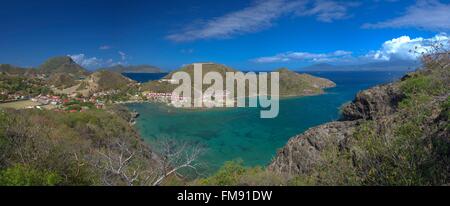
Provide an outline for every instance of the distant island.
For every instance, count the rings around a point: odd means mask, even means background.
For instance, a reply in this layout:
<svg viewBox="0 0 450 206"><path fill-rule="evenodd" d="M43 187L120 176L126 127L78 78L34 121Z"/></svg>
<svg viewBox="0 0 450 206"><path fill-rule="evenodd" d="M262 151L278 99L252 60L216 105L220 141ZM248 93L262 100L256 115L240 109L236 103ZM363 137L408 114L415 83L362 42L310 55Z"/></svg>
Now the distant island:
<svg viewBox="0 0 450 206"><path fill-rule="evenodd" d="M300 74L296 72L290 70L286 68L282 68L275 71L279 72L280 78L279 86L280 86L280 97L304 96L308 96L322 94L324 93L324 89L329 88L335 87L337 85L333 81L323 78L317 77L307 74Z"/></svg>
<svg viewBox="0 0 450 206"><path fill-rule="evenodd" d="M376 62L357 64L353 64L345 65L347 64L334 65L326 63L315 64L297 69L300 71L413 71L421 66L421 64L419 61L403 60L395 60L387 62Z"/></svg>
<svg viewBox="0 0 450 206"><path fill-rule="evenodd" d="M165 72L161 69L157 67L149 65L140 65L132 66L134 65L127 66L121 65L117 65L115 66L98 69L100 70L104 70L116 72L121 73L163 73Z"/></svg>
<svg viewBox="0 0 450 206"><path fill-rule="evenodd" d="M310 96L324 93L324 89L334 87L337 85L330 80L306 74L299 74L286 68L276 69L275 72L279 72L280 77L279 82L279 93L280 97ZM192 63L168 74L160 80L151 81L142 85L143 91L150 91L149 95L166 94L166 96L174 90L178 86L170 83L173 74L179 71L186 72L193 80L194 72L194 67ZM204 63L202 68L204 76L208 72L217 72L225 78L226 72L239 72L239 71L221 64L211 63ZM210 85L203 84L203 90L207 89ZM249 86L247 82L246 87L247 92ZM270 80L268 86L270 89ZM237 97L236 93L233 97ZM224 87L225 89L225 82Z"/></svg>

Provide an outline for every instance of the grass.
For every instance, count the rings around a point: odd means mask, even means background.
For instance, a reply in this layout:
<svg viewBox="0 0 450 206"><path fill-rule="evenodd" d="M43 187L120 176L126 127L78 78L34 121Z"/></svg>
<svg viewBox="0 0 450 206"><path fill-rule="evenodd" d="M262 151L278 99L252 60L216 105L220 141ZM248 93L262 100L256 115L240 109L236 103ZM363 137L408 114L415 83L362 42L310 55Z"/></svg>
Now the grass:
<svg viewBox="0 0 450 206"><path fill-rule="evenodd" d="M6 103L2 103L0 104L0 108L20 109L24 109L28 107L32 107L41 105L40 103L31 101L32 100L22 100L20 101L10 102Z"/></svg>

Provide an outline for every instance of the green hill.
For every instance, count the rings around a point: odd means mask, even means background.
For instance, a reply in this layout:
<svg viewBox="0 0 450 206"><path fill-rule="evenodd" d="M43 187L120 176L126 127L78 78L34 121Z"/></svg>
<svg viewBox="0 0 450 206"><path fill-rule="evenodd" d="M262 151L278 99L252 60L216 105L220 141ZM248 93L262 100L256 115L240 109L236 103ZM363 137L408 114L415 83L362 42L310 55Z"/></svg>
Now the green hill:
<svg viewBox="0 0 450 206"><path fill-rule="evenodd" d="M163 78L163 81L151 81L143 85L143 89L148 91L159 92L169 93L173 92L174 89L178 87L178 85L175 85L168 82L164 81L165 80L171 79L173 74L180 71L188 73L191 78L192 83L193 85L194 69L194 65L190 64L170 73ZM220 73L224 78L227 71L228 72L237 72L237 70L231 68L221 64L209 63L207 64L203 64L202 70L203 72L203 76L208 72L216 72ZM204 85L203 90L207 89L209 85Z"/></svg>
<svg viewBox="0 0 450 206"><path fill-rule="evenodd" d="M320 94L324 92L322 89L336 86L336 84L329 80L322 78L315 77L311 75L305 74L299 74L290 70L283 68L275 71L280 73L280 96L303 96ZM156 92L166 92L170 93L179 85L174 85L164 80L170 79L175 72L182 71L188 73L191 77L191 81L193 81L194 67L193 65L189 65L177 70L172 72L163 78L163 81L152 81L144 84L144 90ZM219 64L209 63L211 64L203 64L203 76L208 72L214 71L220 73L225 80L226 72L238 72L238 70ZM208 88L208 85L204 85L203 88L204 90ZM248 83L245 88L248 89ZM270 87L270 81L269 84Z"/></svg>
<svg viewBox="0 0 450 206"><path fill-rule="evenodd" d="M103 71L105 70L101 71L98 71L90 75L86 81L89 82L90 87L93 87L92 90L97 91L113 90L117 89L121 89L125 87L129 84L134 82L134 81L118 73L109 71Z"/></svg>
<svg viewBox="0 0 450 206"><path fill-rule="evenodd" d="M8 64L0 64L0 72L9 75L17 75L15 76L23 75L25 74L27 70L23 68L18 67Z"/></svg>
<svg viewBox="0 0 450 206"><path fill-rule="evenodd" d="M74 86L78 83L74 77L68 74L64 73L55 73L50 76L47 82L52 85L58 88L63 89Z"/></svg>
<svg viewBox="0 0 450 206"><path fill-rule="evenodd" d="M84 77L88 75L89 73L88 71L79 65L75 62L69 57L65 56L60 56L62 57L57 57L51 58L49 59L40 66L39 69L40 72L45 74L64 73L77 77Z"/></svg>
<svg viewBox="0 0 450 206"><path fill-rule="evenodd" d="M337 86L335 83L327 79L317 77L307 74L300 74L282 67L281 69L276 70L276 72L279 72L280 82L279 86L280 88L280 96L304 96L320 94L324 93L323 89Z"/></svg>
<svg viewBox="0 0 450 206"><path fill-rule="evenodd" d="M143 65L129 66L118 65L110 67L99 69L101 70L105 70L112 71L120 73L162 73L163 71L159 68L154 66L148 65Z"/></svg>
<svg viewBox="0 0 450 206"><path fill-rule="evenodd" d="M237 72L239 71L221 64L211 63L204 63L202 67L203 72L203 76L208 72L216 72L220 73L224 78L226 73L227 72ZM183 71L184 72L188 73L191 77L192 79L194 72L194 65L192 64L185 66L178 70L174 71L170 73L165 77L163 78L170 79L175 72Z"/></svg>

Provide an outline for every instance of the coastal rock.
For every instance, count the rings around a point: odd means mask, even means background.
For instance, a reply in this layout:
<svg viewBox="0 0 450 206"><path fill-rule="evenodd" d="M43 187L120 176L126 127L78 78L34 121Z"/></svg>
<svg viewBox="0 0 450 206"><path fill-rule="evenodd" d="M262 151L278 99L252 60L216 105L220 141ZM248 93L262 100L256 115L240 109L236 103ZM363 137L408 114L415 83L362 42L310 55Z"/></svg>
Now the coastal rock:
<svg viewBox="0 0 450 206"><path fill-rule="evenodd" d="M398 84L394 83L374 87L370 89L358 93L355 99L352 103L345 105L342 110L342 114L343 118L341 120L321 125L310 129L304 133L290 139L286 146L278 152L276 156L268 168L270 171L290 177L301 174L308 174L321 159L322 152L326 146L336 147L340 151L346 148L350 148L351 139L360 122L366 120L376 120L386 122L392 121L392 114L396 111L399 101L404 98L399 88Z"/></svg>
<svg viewBox="0 0 450 206"><path fill-rule="evenodd" d="M440 171L450 171L450 155L449 151L450 142L449 131L450 127L448 121L450 114L450 99L448 89L448 68L425 69L407 75L397 82L377 86L360 92L353 101L342 108L342 118L337 121L325 124L312 128L300 135L293 137L277 154L268 167L269 171L281 176L290 178L298 176L314 176L317 169L333 160L333 164L342 159L339 154L352 155L343 157L349 159L354 168L363 168L360 170L366 173L372 172L364 168L371 168L370 164L378 164L378 155L367 159L367 153L363 152L368 148L361 147L360 143L367 144L376 148L382 147L386 149L392 149L384 144L404 138L410 141L417 141L416 146L428 152L427 160L418 164L434 165ZM420 101L411 97L417 93L411 92L406 95L401 88L404 83L412 84L419 88L442 87L439 92L421 93L428 96L425 100ZM365 138L369 139L378 138L383 142L382 146L378 146L372 142L364 142ZM407 98L413 99L413 103L399 107L399 103ZM338 156L328 157L327 151L338 151ZM440 184L449 180L439 181L435 184ZM429 82L421 80L431 78ZM435 81L436 85L429 83ZM410 154L406 152L402 151L406 155Z"/></svg>
<svg viewBox="0 0 450 206"><path fill-rule="evenodd" d="M396 111L398 104L404 97L397 84L387 84L385 85L377 86L367 90L358 93L354 101L346 105L342 109L342 113L343 119L348 121L355 120L359 119L372 120L394 113Z"/></svg>
<svg viewBox="0 0 450 206"><path fill-rule="evenodd" d="M326 145L332 144L342 149L346 147L348 138L352 136L355 126L359 123L356 121L343 121L341 122L332 122L310 129L304 133L289 140L286 146L277 152L277 154L273 161L268 168L269 170L278 174L288 174L289 176L304 173L306 173L312 169L315 164L320 158L320 154Z"/></svg>

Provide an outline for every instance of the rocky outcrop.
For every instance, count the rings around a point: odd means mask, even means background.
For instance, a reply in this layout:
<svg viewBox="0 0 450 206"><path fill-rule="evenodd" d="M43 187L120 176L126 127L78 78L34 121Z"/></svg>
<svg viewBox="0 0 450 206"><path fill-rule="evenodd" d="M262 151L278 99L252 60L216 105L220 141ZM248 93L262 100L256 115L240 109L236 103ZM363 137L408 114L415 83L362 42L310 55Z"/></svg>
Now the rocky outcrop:
<svg viewBox="0 0 450 206"><path fill-rule="evenodd" d="M316 127L309 130L302 134L290 139L286 146L283 149L279 150L275 158L268 168L270 170L279 174L288 174L289 176L308 172L314 167L315 163L319 161L321 152L327 145L332 144L337 146L341 149L345 148L348 140L352 135L354 131L354 127L359 123L356 121L342 121L340 122L333 122Z"/></svg>
<svg viewBox="0 0 450 206"><path fill-rule="evenodd" d="M269 170L278 174L293 176L301 174L307 174L320 160L322 152L325 146L333 146L340 150L347 148L352 137L356 129L361 122L365 120L373 120L382 118L394 113L397 109L398 104L404 97L397 83L376 86L370 89L360 92L353 101L342 108L342 120L329 123L312 128L300 135L291 138L284 148L280 149L270 165L268 167ZM382 121L390 121L387 117Z"/></svg>
<svg viewBox="0 0 450 206"><path fill-rule="evenodd" d="M358 93L355 99L352 103L345 105L342 109L342 119L348 121L360 119L372 120L381 117L391 114L395 112L398 104L404 97L397 84L392 83L392 84L383 85L374 87L370 89Z"/></svg>
<svg viewBox="0 0 450 206"><path fill-rule="evenodd" d="M449 176L450 166L450 125L448 121L450 114L449 67L442 68L434 66L407 75L397 82L373 87L359 93L353 101L342 108L342 118L338 121L325 124L312 128L302 134L291 138L284 148L280 149L268 168L270 172L289 178L301 176L308 177L320 176L321 169L330 170L335 168L333 164L341 164L341 160L350 161L339 175L346 176L346 169L352 170L357 168L356 174L373 184L390 184L397 181L391 180L392 176L404 172L411 176L414 181L421 179L416 174L427 179L428 184L440 184L450 182ZM399 169L385 176L384 168L376 168L381 165ZM430 176L425 175L429 167L437 173ZM407 157L414 157L419 156L421 157L409 161ZM378 171L373 180L372 171ZM337 174L341 171L326 171ZM409 184L411 183L398 181L402 184ZM407 151L402 147L407 146ZM406 162L407 166L401 167Z"/></svg>

